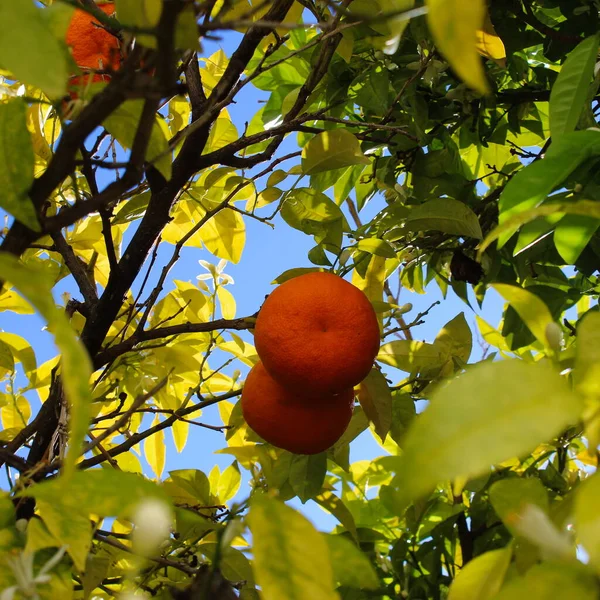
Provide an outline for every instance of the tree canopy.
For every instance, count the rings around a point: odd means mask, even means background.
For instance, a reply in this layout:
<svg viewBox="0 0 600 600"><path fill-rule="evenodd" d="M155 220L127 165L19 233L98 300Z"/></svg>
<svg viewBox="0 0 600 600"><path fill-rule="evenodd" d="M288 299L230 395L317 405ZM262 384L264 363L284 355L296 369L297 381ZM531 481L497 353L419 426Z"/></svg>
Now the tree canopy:
<svg viewBox="0 0 600 600"><path fill-rule="evenodd" d="M0 497L0 598L126 598L282 600L597 598L600 592L600 476L596 474L600 436L600 317L598 310L600 247L599 10L598 0L116 0L113 18L92 0L23 0L0 3L0 208L6 217L0 243L0 310L10 315L11 330L0 331L0 463L6 466L6 486ZM252 335L257 312L239 317L225 265L242 261L249 221L300 231L315 242L305 262L273 275L277 284L313 269L342 274L369 297L378 315L383 341L372 372L356 389L356 404L348 430L330 450L314 456L295 455L267 444L245 425L239 403L246 372L257 360ZM202 411L216 404L222 421L214 426L232 463L225 471L165 470L167 434L182 453L190 436L203 435ZM64 41L74 9L87 11L119 44L120 59L82 76ZM403 290L426 295L437 288L445 298L458 295L466 308L428 341L420 339L417 326L429 318L402 301ZM56 357L40 364L22 316L37 312L58 347ZM213 257L198 280L181 281L172 274L186 248L205 249ZM315 502L338 522L331 532L321 532L287 501ZM380 442L380 458L350 462L350 447L364 431ZM505 301L501 324L486 322L479 309L490 293ZM260 110L241 125L231 118L230 108L260 98ZM236 50L207 52L225 38ZM55 292L67 285L75 292L59 301ZM142 473L142 454L154 472Z"/></svg>

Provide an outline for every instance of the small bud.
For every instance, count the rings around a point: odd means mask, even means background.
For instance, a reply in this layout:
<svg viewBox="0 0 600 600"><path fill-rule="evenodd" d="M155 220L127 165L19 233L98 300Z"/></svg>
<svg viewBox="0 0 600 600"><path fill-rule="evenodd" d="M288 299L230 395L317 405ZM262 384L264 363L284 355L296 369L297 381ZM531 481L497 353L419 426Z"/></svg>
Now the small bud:
<svg viewBox="0 0 600 600"><path fill-rule="evenodd" d="M396 312L399 315L403 315L413 310L413 306L411 303L407 303L397 309Z"/></svg>
<svg viewBox="0 0 600 600"><path fill-rule="evenodd" d="M547 325L545 332L546 339L550 348L555 352L559 352L561 348L563 340L563 334L562 330L558 324L552 322Z"/></svg>
<svg viewBox="0 0 600 600"><path fill-rule="evenodd" d="M169 537L172 518L171 512L168 506L162 501L155 499L148 499L141 502L136 509L133 518L134 528L132 536L133 546L134 551L142 555L148 556L155 552L163 541Z"/></svg>

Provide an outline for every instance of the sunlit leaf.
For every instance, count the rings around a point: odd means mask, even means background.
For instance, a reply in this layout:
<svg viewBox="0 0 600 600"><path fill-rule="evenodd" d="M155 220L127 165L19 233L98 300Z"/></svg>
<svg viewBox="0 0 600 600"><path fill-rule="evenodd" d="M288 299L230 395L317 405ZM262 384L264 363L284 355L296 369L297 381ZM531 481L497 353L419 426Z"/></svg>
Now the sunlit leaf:
<svg viewBox="0 0 600 600"><path fill-rule="evenodd" d="M166 457L166 447L164 439L164 430L160 430L147 438L144 443L144 454L146 459L152 470L159 480L164 469ZM160 421L156 418L153 423L153 426L157 425Z"/></svg>
<svg viewBox="0 0 600 600"><path fill-rule="evenodd" d="M546 336L547 327L554 321L546 304L536 295L520 287L504 284L494 284L493 287L510 305L518 314L529 329L539 342L546 346L549 344Z"/></svg>
<svg viewBox="0 0 600 600"><path fill-rule="evenodd" d="M216 494L220 502L225 503L235 496L241 485L241 474L237 463L235 460L220 476Z"/></svg>
<svg viewBox="0 0 600 600"><path fill-rule="evenodd" d="M39 7L33 0L24 0L17 2L3 2L0 6L0 20L4 31L0 39L0 61L4 67L11 71L17 79L41 88L50 98L58 99L65 95L68 73L68 53L65 45L54 36Z"/></svg>
<svg viewBox="0 0 600 600"><path fill-rule="evenodd" d="M477 33L482 27L485 18L486 6L484 0L474 0L468 3L461 0L427 0L428 12L428 24L437 46L459 76L470 86L484 95L489 89L482 63L477 50Z"/></svg>
<svg viewBox="0 0 600 600"><path fill-rule="evenodd" d="M477 39L476 49L483 56L492 60L502 67L506 67L506 51L503 42L496 32L487 10L483 28L476 31Z"/></svg>
<svg viewBox="0 0 600 600"><path fill-rule="evenodd" d="M489 551L478 556L459 571L450 588L448 600L490 600L495 597L502 585L512 557L512 548L509 546L502 549Z"/></svg>
<svg viewBox="0 0 600 600"><path fill-rule="evenodd" d="M517 360L496 362L484 362L469 368L466 373L435 390L431 397L430 406L418 417L406 436L397 480L402 484L401 492L410 498L416 498L429 491L440 481L460 477L473 477L485 473L493 464L531 451L539 444L560 433L563 428L577 421L581 411L581 400L571 392L566 381L547 363L530 364Z"/></svg>
<svg viewBox="0 0 600 600"><path fill-rule="evenodd" d="M340 585L365 590L376 590L379 586L379 581L373 566L369 561L366 555L362 553L356 545L348 539L339 535L324 535L325 539L329 548L334 578Z"/></svg>
<svg viewBox="0 0 600 600"><path fill-rule="evenodd" d="M32 202L28 194L34 178L34 157L31 139L26 123L26 105L21 99L16 99L0 104L0 161L0 187L2 191L0 198L0 207L33 230L40 231L40 225ZM30 0L23 0L22 5L28 5ZM7 9L0 7L0 14Z"/></svg>
<svg viewBox="0 0 600 600"><path fill-rule="evenodd" d="M600 36L596 34L582 41L568 56L551 90L549 107L550 111L550 125L553 142L561 136L574 130L581 115L593 75L600 41Z"/></svg>
<svg viewBox="0 0 600 600"><path fill-rule="evenodd" d="M41 314L48 323L62 356L62 367L61 374L66 396L70 404L70 440L69 447L64 463L64 473L71 475L89 424L91 397L89 382L91 374L91 362L85 349L77 338L63 311L56 307L51 293L52 281L47 281L42 273L26 267L11 255L4 253L0 255L0 272L3 278L9 281Z"/></svg>
<svg viewBox="0 0 600 600"><path fill-rule="evenodd" d="M456 235L472 237L478 239L482 238L481 228L477 216L466 204L450 198L442 198L429 201L411 210L405 224L411 231L426 231L433 230Z"/></svg>
<svg viewBox="0 0 600 600"><path fill-rule="evenodd" d="M256 580L262 591L261 595L264 600L280 600L284 598L291 600L335 600L339 598L333 588L333 574L328 547L323 537L304 516L279 501L263 495L255 495L247 518L253 538L254 570Z"/></svg>
<svg viewBox="0 0 600 600"><path fill-rule="evenodd" d="M369 164L371 160L362 153L358 139L346 129L337 129L330 131L326 131L317 135L304 147L302 155L302 164L303 172L308 175L358 164Z"/></svg>

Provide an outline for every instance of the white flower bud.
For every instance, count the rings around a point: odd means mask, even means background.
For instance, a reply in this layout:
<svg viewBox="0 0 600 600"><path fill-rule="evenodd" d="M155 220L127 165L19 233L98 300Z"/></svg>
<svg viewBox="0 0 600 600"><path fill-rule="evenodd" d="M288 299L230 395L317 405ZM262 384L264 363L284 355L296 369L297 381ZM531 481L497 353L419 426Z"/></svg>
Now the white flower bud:
<svg viewBox="0 0 600 600"><path fill-rule="evenodd" d="M561 348L563 340L563 334L562 330L558 324L552 322L547 325L545 331L545 336L549 346L554 352L559 352Z"/></svg>
<svg viewBox="0 0 600 600"><path fill-rule="evenodd" d="M149 555L156 551L161 543L169 537L172 519L172 515L168 506L162 501L155 499L148 499L141 502L136 509L133 518L134 528L132 536L133 546L134 551L143 555Z"/></svg>

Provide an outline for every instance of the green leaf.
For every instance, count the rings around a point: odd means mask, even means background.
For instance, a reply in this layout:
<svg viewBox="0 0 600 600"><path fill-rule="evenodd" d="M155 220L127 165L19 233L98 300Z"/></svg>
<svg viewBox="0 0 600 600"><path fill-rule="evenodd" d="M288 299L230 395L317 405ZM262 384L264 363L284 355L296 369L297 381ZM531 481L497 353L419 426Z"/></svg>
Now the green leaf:
<svg viewBox="0 0 600 600"><path fill-rule="evenodd" d="M37 511L52 536L58 541L61 546L66 546L68 553L71 557L77 570L81 571L85 569L86 560L92 544L92 525L89 517L73 511L70 498L68 509L64 502L59 500L51 502L41 499L37 499Z"/></svg>
<svg viewBox="0 0 600 600"><path fill-rule="evenodd" d="M1 340L0 341L0 376L1 378L4 374L13 372L15 367L15 363L12 351L10 346Z"/></svg>
<svg viewBox="0 0 600 600"><path fill-rule="evenodd" d="M116 9L120 22L125 25L134 26L147 29L151 29L157 25L160 18L162 7L162 0L116 0ZM136 41L150 48L156 48L156 36L141 34L136 36Z"/></svg>
<svg viewBox="0 0 600 600"><path fill-rule="evenodd" d="M119 143L125 148L131 149L133 144L140 120L142 116L144 100L127 100L121 105L102 123L108 132L116 138ZM158 116L154 121L145 157L147 161L153 163L158 170L168 181L171 177L171 154L166 136L158 121Z"/></svg>
<svg viewBox="0 0 600 600"><path fill-rule="evenodd" d="M26 104L20 99L15 99L0 105L0 188L2 192L0 196L0 208L4 209L16 219L38 233L41 229L34 206L28 194L34 178L34 154L30 135L26 123ZM28 0L24 0L23 4L28 4ZM4 10L0 6L0 14Z"/></svg>
<svg viewBox="0 0 600 600"><path fill-rule="evenodd" d="M534 566L528 570L524 577L513 577L493 600L574 600L597 600L599 589L593 577L582 565L572 564L563 564L556 562L551 563L547 562Z"/></svg>
<svg viewBox="0 0 600 600"><path fill-rule="evenodd" d="M202 241L205 245L207 250L216 256L236 264L240 261L245 244L246 237L244 221L241 214L231 209L227 208L218 212L201 227L199 234Z"/></svg>
<svg viewBox="0 0 600 600"><path fill-rule="evenodd" d="M544 346L548 346L548 341L546 335L547 327L554 322L551 313L545 303L536 295L522 288L506 284L494 284L492 287L505 299L516 312L539 342Z"/></svg>
<svg viewBox="0 0 600 600"><path fill-rule="evenodd" d="M529 452L561 432L563 428L577 421L581 411L581 400L571 392L567 383L547 362L529 364L519 360L497 362L484 362L469 368L467 372L434 391L429 407L418 417L406 436L397 477L402 492L410 499L417 498L428 492L440 481L462 477L468 478L483 474L494 464Z"/></svg>
<svg viewBox="0 0 600 600"><path fill-rule="evenodd" d="M219 502L224 503L233 498L239 489L241 482L241 475L237 461L235 461L228 467L227 467L220 477L216 492Z"/></svg>
<svg viewBox="0 0 600 600"><path fill-rule="evenodd" d="M512 546L500 549L489 551L478 556L459 571L450 588L448 600L489 600L495 597L502 585L512 558Z"/></svg>
<svg viewBox="0 0 600 600"><path fill-rule="evenodd" d="M589 130L566 133L550 146L546 155L542 160L536 161L519 171L507 184L499 199L499 224L505 227L499 236L497 233L493 239L499 239L498 247L502 247L519 227L530 219L519 222L517 218L514 223L510 220L519 214L535 207L546 199L548 195L566 179L576 168L586 160L600 154L600 132ZM487 238L483 245L490 245Z"/></svg>
<svg viewBox="0 0 600 600"><path fill-rule="evenodd" d="M164 489L153 482L137 474L108 468L101 468L85 471L77 471L68 482L60 478L38 484L27 489L23 496L31 496L35 498L57 506L64 505L76 513L88 517L91 513L105 517L131 517L134 509L139 502L150 497L156 498L165 502L169 502L167 494Z"/></svg>
<svg viewBox="0 0 600 600"><path fill-rule="evenodd" d="M396 258L396 252L390 244L384 240L376 238L361 239L357 245L358 249L371 254L388 258Z"/></svg>
<svg viewBox="0 0 600 600"><path fill-rule="evenodd" d="M438 347L443 347L448 356L459 358L463 363L467 363L472 351L472 334L463 311L445 325L436 337L434 344Z"/></svg>
<svg viewBox="0 0 600 600"><path fill-rule="evenodd" d="M324 272L326 269L315 267L309 267L307 268L298 268L290 269L284 272L271 282L272 285L278 285L296 277L309 273L318 272Z"/></svg>
<svg viewBox="0 0 600 600"><path fill-rule="evenodd" d="M580 215L565 215L558 224L554 232L554 242L557 250L563 259L569 264L575 264L578 259L600 225L600 220Z"/></svg>
<svg viewBox="0 0 600 600"><path fill-rule="evenodd" d="M42 12L32 0L21 0L17 2L1 2L0 7L0 20L3 30L0 40L0 63L14 74L16 79L40 88L52 99L58 99L65 95L67 90L67 80L69 72L67 47L55 37L45 20Z"/></svg>
<svg viewBox="0 0 600 600"><path fill-rule="evenodd" d="M257 495L252 499L249 514L247 518L253 538L254 568L256 581L262 590L261 597L265 600L339 600L333 586L333 574L328 547L323 537L304 516L279 501L264 495Z"/></svg>
<svg viewBox="0 0 600 600"><path fill-rule="evenodd" d="M427 18L430 29L435 42L441 52L461 79L471 87L481 93L486 94L489 88L481 60L477 51L477 32L483 27L486 10L485 0L474 0L467 2L460 0L427 0L426 4L428 8Z"/></svg>
<svg viewBox="0 0 600 600"><path fill-rule="evenodd" d="M548 492L540 480L533 478L508 478L495 482L490 489L490 501L495 511L514 536L517 532L514 526L527 505L534 505L539 507L547 513L549 506Z"/></svg>
<svg viewBox="0 0 600 600"><path fill-rule="evenodd" d="M315 502L317 503L328 512L338 519L338 520L355 541L358 541L356 524L353 516L343 500L330 491L325 491L314 498Z"/></svg>
<svg viewBox="0 0 600 600"><path fill-rule="evenodd" d="M600 571L600 515L597 510L600 499L600 476L595 474L583 483L576 493L575 504L575 517L578 539L589 555L591 563L593 564L597 571Z"/></svg>
<svg viewBox="0 0 600 600"><path fill-rule="evenodd" d="M551 90L549 106L550 124L552 138L555 142L561 135L574 131L581 115L594 72L600 37L596 34L582 41L567 57Z"/></svg>
<svg viewBox="0 0 600 600"><path fill-rule="evenodd" d="M378 361L409 373L415 373L421 370L427 370L442 366L447 361L447 355L444 348L418 341L406 340L398 340L382 345L377 357Z"/></svg>
<svg viewBox="0 0 600 600"><path fill-rule="evenodd" d="M365 590L376 590L379 586L379 581L376 572L368 558L363 554L355 544L348 539L340 535L331 535L323 534L329 549L334 578L340 585Z"/></svg>
<svg viewBox="0 0 600 600"><path fill-rule="evenodd" d="M315 455L294 456L290 467L289 480L293 490L298 496L303 504L317 495L321 492L327 470L327 454L323 452Z"/></svg>
<svg viewBox="0 0 600 600"><path fill-rule="evenodd" d="M548 217L556 215L560 213L567 215L575 215L582 216L588 219L600 220L600 203L589 200L581 200L574 202L558 202L545 204L536 208L516 212L509 220L500 225L488 234L484 241L479 246L478 254L480 258L485 251L494 241L499 240L499 246L523 225L541 217Z"/></svg>
<svg viewBox="0 0 600 600"><path fill-rule="evenodd" d="M589 312L578 325L577 330L576 360L575 365L574 378L576 389L588 397L597 399L600 398L600 312Z"/></svg>
<svg viewBox="0 0 600 600"><path fill-rule="evenodd" d="M392 394L386 379L380 370L373 368L369 374L360 384L358 394L359 401L369 421L373 423L375 431L382 441L384 442L392 424Z"/></svg>
<svg viewBox="0 0 600 600"><path fill-rule="evenodd" d="M370 159L363 154L358 139L347 130L342 128L323 132L317 135L307 143L302 152L302 169L304 174L308 175L358 164L370 164Z"/></svg>
<svg viewBox="0 0 600 600"><path fill-rule="evenodd" d="M392 406L392 424L390 430L390 435L395 442L401 447L403 446L403 441L407 431L414 420L416 414L416 410L414 401L410 395L396 391L393 393Z"/></svg>
<svg viewBox="0 0 600 600"><path fill-rule="evenodd" d="M478 239L482 239L482 231L477 216L466 204L450 198L439 198L427 202L411 210L406 220L406 227L412 231L428 231L433 230L455 235L472 237Z"/></svg>
<svg viewBox="0 0 600 600"><path fill-rule="evenodd" d="M184 490L194 498L199 504L210 505L210 484L208 479L205 474L201 471L193 469L184 469L180 470L169 471L170 478L175 484Z"/></svg>
<svg viewBox="0 0 600 600"><path fill-rule="evenodd" d="M69 446L63 467L65 476L69 476L74 472L75 462L81 453L81 445L86 435L90 419L91 393L89 382L92 371L91 362L85 348L77 338L64 312L55 305L51 291L52 283L43 272L24 265L13 256L6 253L0 253L0 272L3 278L11 283L39 312L46 321L54 336L55 342L61 352L62 362L61 375L66 396L70 405L70 435Z"/></svg>

